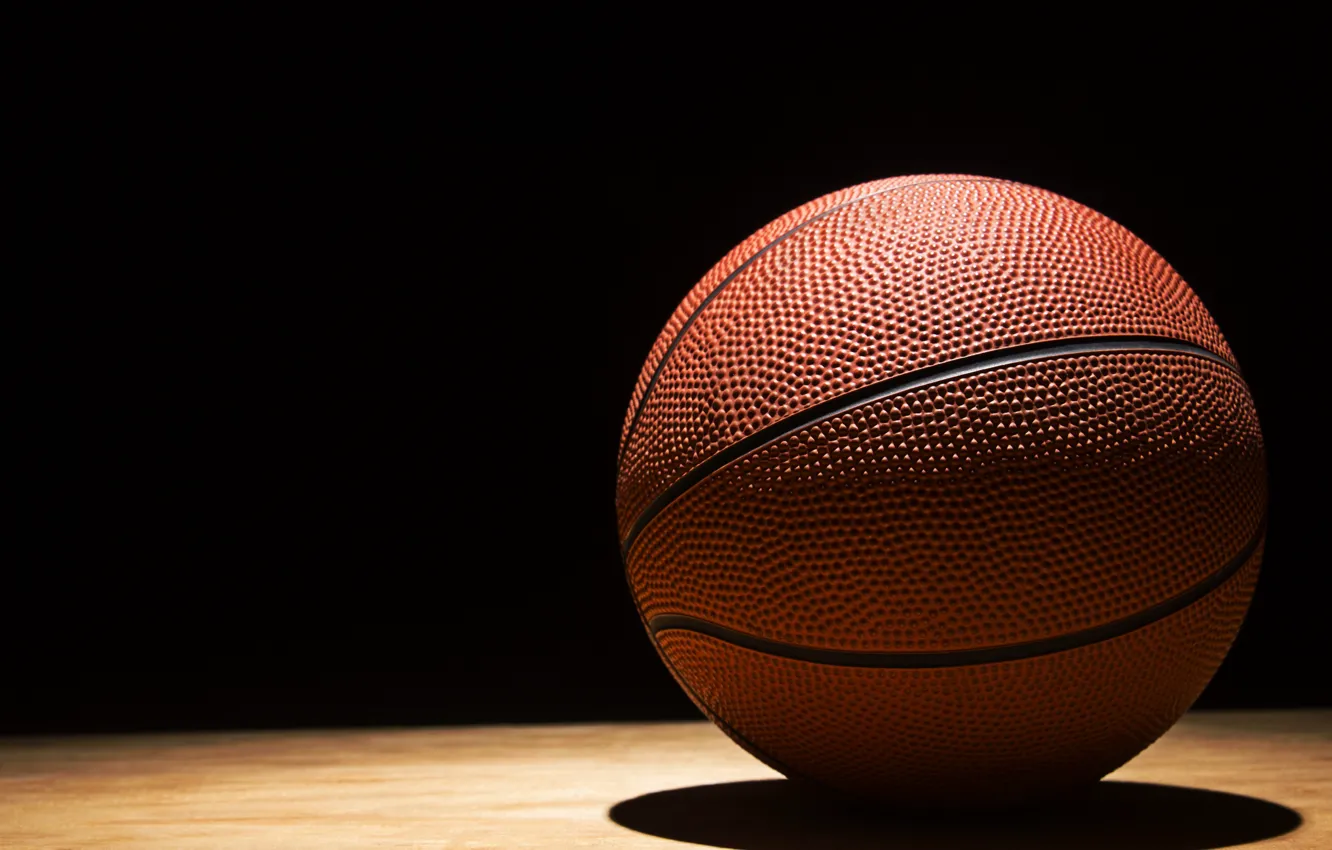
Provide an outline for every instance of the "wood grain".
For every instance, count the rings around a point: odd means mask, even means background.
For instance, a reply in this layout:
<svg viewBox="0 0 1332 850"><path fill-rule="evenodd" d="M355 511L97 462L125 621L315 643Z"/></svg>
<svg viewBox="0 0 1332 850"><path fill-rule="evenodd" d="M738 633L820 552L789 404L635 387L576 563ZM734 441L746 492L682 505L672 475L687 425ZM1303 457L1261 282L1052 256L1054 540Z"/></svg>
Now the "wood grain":
<svg viewBox="0 0 1332 850"><path fill-rule="evenodd" d="M938 847L1132 846L1173 850L1241 844L1263 838L1271 848L1332 848L1332 711L1194 713L1086 800L1019 814L914 817L849 809L812 798L747 756L707 723L685 723L264 732L0 739L0 848L370 848L686 847Z"/></svg>

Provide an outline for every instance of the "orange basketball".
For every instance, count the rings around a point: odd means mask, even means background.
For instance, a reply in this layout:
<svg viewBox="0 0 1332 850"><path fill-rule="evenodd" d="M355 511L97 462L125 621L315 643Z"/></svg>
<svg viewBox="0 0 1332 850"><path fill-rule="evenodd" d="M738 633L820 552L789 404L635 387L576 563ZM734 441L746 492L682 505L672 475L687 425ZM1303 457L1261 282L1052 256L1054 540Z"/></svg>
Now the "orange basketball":
<svg viewBox="0 0 1332 850"><path fill-rule="evenodd" d="M673 675L698 706L740 746L786 775L906 805L977 805L1023 801L1094 781L1123 764L1167 730L1196 699L1227 652L1252 596L1262 551L1266 502L1263 442L1251 397L1227 343L1200 301L1164 259L1120 225L1074 201L1032 186L976 176L928 174L871 182L822 197L768 224L728 254L689 292L660 335L640 374L622 432L617 494L619 531L629 584L650 637Z"/></svg>

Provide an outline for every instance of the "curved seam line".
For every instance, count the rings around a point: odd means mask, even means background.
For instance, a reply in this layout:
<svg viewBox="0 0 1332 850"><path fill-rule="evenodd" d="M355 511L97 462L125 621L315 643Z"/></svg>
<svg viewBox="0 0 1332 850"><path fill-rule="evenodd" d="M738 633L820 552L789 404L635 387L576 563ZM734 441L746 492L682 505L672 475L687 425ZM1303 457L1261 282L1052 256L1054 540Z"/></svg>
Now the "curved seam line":
<svg viewBox="0 0 1332 850"><path fill-rule="evenodd" d="M659 632L674 629L704 634L738 646L778 657L835 666L910 669L967 666L1032 658L1087 646L1124 635L1161 620L1201 600L1239 572L1255 553L1265 534L1267 518L1264 514L1255 533L1239 554L1219 570L1183 592L1139 612L1108 623L1064 635L1027 642L978 649L930 652L871 652L814 648L766 639L698 618L674 614L658 615L647 622L654 641Z"/></svg>
<svg viewBox="0 0 1332 850"><path fill-rule="evenodd" d="M617 465L622 462L642 413L658 378L675 349L695 320L709 303L735 278L766 252L797 232L834 212L869 199L892 192L925 185L972 182L1001 183L1012 182L995 178L944 178L936 180L930 180L882 189L847 201L830 208L798 224L776 237L748 258L711 291L694 310L682 325L667 348L648 382L625 435L617 459Z"/></svg>
<svg viewBox="0 0 1332 850"><path fill-rule="evenodd" d="M684 475L657 497L639 514L622 544L622 555L626 558L644 529L669 505L702 480L752 451L766 446L814 424L884 398L998 368L1066 356L1121 351L1162 351L1197 356L1219 364L1239 377L1237 369L1222 357L1199 346L1159 337L1100 337L1081 342L1065 340L1039 342L958 358L867 385L776 421L717 452Z"/></svg>
<svg viewBox="0 0 1332 850"><path fill-rule="evenodd" d="M678 683L699 706L707 706L702 709L705 716L731 736L756 758L778 772L792 778L799 775L751 741L723 719L711 701L705 700L681 672L657 639L656 635L635 601L635 608L650 640L660 653L660 657ZM632 595L632 585L630 589Z"/></svg>
<svg viewBox="0 0 1332 850"><path fill-rule="evenodd" d="M624 575L632 604L647 635L668 670L677 682L696 703L707 717L729 734L757 759L773 769L791 778L801 776L782 762L769 754L723 719L712 702L705 699L680 671L666 650L658 640L634 594L626 563Z"/></svg>

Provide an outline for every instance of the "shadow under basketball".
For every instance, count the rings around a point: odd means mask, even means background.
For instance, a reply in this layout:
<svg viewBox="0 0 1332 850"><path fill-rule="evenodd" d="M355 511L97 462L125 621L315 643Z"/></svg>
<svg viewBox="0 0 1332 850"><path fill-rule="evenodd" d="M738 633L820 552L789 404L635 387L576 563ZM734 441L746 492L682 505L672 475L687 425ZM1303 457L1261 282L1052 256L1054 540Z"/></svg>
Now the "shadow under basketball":
<svg viewBox="0 0 1332 850"><path fill-rule="evenodd" d="M778 779L696 786L652 793L620 802L611 808L608 816L617 824L642 833L687 842L739 850L785 850L797 848L920 848L940 850L1060 848L1139 848L1143 850L1201 850L1241 845L1282 835L1300 827L1303 818L1293 809L1254 797L1177 786L1111 781L1102 781L1081 794L1046 806L993 813L900 813L864 807L826 796L790 781Z"/></svg>

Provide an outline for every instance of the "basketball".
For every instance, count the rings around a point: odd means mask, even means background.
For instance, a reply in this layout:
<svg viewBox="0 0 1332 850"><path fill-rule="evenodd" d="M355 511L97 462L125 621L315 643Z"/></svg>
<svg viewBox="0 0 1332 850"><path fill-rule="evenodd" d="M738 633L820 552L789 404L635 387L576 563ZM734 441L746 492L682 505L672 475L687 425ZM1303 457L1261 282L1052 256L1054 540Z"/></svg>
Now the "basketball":
<svg viewBox="0 0 1332 850"><path fill-rule="evenodd" d="M1122 226L1077 202L1033 186L971 175L923 175L870 182L821 197L769 223L731 251L689 291L658 337L636 382L621 434L616 501L619 535L628 583L652 645L683 690L736 744L783 774L862 797L911 806L1004 805L1040 799L1099 780L1169 730L1205 688L1235 638L1256 585L1266 526L1264 445L1252 399L1232 351L1198 297L1163 258Z"/></svg>

